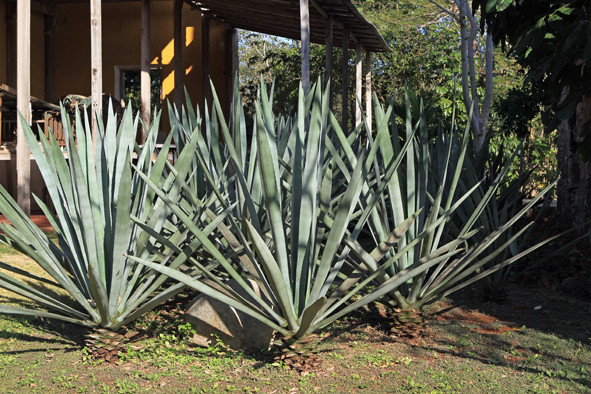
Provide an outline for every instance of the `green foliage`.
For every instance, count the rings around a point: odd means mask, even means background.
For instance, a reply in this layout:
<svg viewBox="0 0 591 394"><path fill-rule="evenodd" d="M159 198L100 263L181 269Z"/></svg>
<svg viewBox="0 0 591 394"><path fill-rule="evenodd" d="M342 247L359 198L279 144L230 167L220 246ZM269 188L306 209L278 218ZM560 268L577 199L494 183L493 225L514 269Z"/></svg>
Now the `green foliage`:
<svg viewBox="0 0 591 394"><path fill-rule="evenodd" d="M439 113L433 118L450 118L453 109L454 98L459 95L460 87L456 82L461 73L461 55L459 49L460 29L451 18L428 0L412 1L400 1L358 0L356 2L368 20L374 23L392 50L391 52L374 54L374 89L382 102L388 100L395 91L403 89L406 85L411 91L415 91L429 103L434 103Z"/></svg>
<svg viewBox="0 0 591 394"><path fill-rule="evenodd" d="M526 88L514 87L510 88L503 97L498 97L495 101L494 106L500 125L497 126L506 137L513 134L520 138L527 137L530 133L532 128L542 129L544 125L532 123L538 118L541 111L541 98L538 92L534 91L531 86Z"/></svg>
<svg viewBox="0 0 591 394"><path fill-rule="evenodd" d="M481 8L487 24L496 41L506 45L508 49L527 70L526 83L531 83L543 93L546 103L551 104L555 114L551 119L550 128L555 128L559 122L568 119L574 114L583 97L591 95L591 73L586 65L591 59L591 40L589 33L591 22L589 3L583 0L577 0L566 3L558 0L552 0L543 2L532 0L475 0L475 8ZM590 124L586 123L579 137L579 151L587 160L591 151Z"/></svg>
<svg viewBox="0 0 591 394"><path fill-rule="evenodd" d="M88 118L83 121L77 112L75 133L63 108L62 117L67 144L64 153L51 133L49 141L39 132L40 145L35 134L23 121L25 136L43 176L55 212L37 198L37 202L55 230L58 240L57 245L33 223L4 189L0 186L0 211L13 225L1 224L0 242L10 246L33 259L51 276L50 280L25 272L15 265L2 264L2 268L40 282L42 286L52 285L65 290L72 298L64 303L51 294L7 274L0 274L0 286L38 303L41 309L31 309L4 305L0 306L0 312L5 313L49 317L87 326L115 330L178 292L183 286L176 284L166 286L157 296L152 295L165 280L125 257L128 252L147 258L160 249L160 245L153 244L130 219L130 215L143 218L157 231L163 231L167 216L167 207L155 202L153 194L130 167L133 155L138 166L155 181L160 182L168 154L162 154L154 161L158 120L156 116L144 147L135 145L138 117L134 121L130 108L126 111L119 127L112 108L104 128L101 121L94 149ZM169 140L163 150L168 151Z"/></svg>
<svg viewBox="0 0 591 394"><path fill-rule="evenodd" d="M520 188L522 198L531 198L545 188L558 177L557 150L557 131L544 132L538 121L538 127L532 127L526 136L521 137L513 133L505 135L495 135L491 137L489 149L492 156L502 155L503 160L508 160L512 153L519 149L520 153L511 163L506 178L505 184L501 188L506 188L513 182L527 174ZM557 196L554 189L546 198L552 200Z"/></svg>
<svg viewBox="0 0 591 394"><path fill-rule="evenodd" d="M501 155L498 159L505 161L521 146L520 154L511 164L506 179L506 184L514 182L525 174L530 174L524 180L521 191L524 198L533 196L552 182L558 176L557 153L557 130L552 131L544 126L548 121L541 93L530 85L522 87L511 87L504 93L496 96L494 106L495 121L491 130L488 154L494 157ZM555 190L547 197L553 199L555 195Z"/></svg>
<svg viewBox="0 0 591 394"><path fill-rule="evenodd" d="M125 88L124 97L124 102L132 106L134 111L139 111L141 108L141 74L139 70L125 70L123 73L123 84ZM150 70L151 86L151 103L153 112L157 112L161 110L162 70L158 69Z"/></svg>
<svg viewBox="0 0 591 394"><path fill-rule="evenodd" d="M461 101L461 77L460 28L456 21L429 0L412 1L406 0L355 0L355 4L384 37L392 51L385 53L373 53L373 77L372 88L382 102L386 102L395 92L406 88L411 96L413 111L417 112L419 107L417 97L425 99L425 110L430 134L435 135L439 122L451 119L454 105ZM267 83L275 81L274 110L277 115L290 115L297 102L297 91L301 70L301 57L299 44L294 41L253 33L241 33L241 92L247 108L246 113L253 116L257 96L259 75L263 74ZM525 113L516 109L536 104L530 99L509 94L508 99L504 99L511 90L516 91L522 86L524 74L515 60L496 48L494 55L495 60L494 75L494 107L491 114L491 126L495 132L512 133L514 126L521 127L521 122L511 122L515 114L523 118ZM342 53L340 48L335 48L333 83L333 111L338 118L343 106L340 93L342 89L341 72ZM325 70L325 50L323 45L311 45L312 79L323 77ZM481 58L484 44L478 40L476 63L479 96L483 97L484 71ZM469 118L464 106L455 106L456 119L464 124ZM354 87L352 76L348 82L350 95L347 105L354 106ZM405 110L403 105L394 109L402 120L405 116ZM452 2L441 2L443 6L456 11ZM352 66L352 52L346 60Z"/></svg>
<svg viewBox="0 0 591 394"><path fill-rule="evenodd" d="M240 91L245 107L246 114L255 117L255 102L257 101L261 74L267 84L274 83L277 88L273 95L273 107L276 114L287 116L292 115L291 111L297 107L298 97L297 93L301 78L301 51L299 42L251 32L240 31ZM323 77L326 69L324 46L312 44L310 48L311 78L313 80ZM335 49L333 76L333 80L335 92L340 92L341 76L341 49ZM336 93L333 98L338 98Z"/></svg>

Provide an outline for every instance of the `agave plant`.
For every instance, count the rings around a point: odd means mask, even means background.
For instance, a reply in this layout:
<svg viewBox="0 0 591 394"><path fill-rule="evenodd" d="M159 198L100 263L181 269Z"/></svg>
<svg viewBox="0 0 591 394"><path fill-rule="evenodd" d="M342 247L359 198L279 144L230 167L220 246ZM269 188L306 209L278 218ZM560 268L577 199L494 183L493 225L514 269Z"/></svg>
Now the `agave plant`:
<svg viewBox="0 0 591 394"><path fill-rule="evenodd" d="M510 212L505 208L503 216L493 208L498 207L497 192L511 162L506 163L489 185L484 185L466 157L469 153L469 123L460 140L455 129L446 134L440 130L437 138L432 142L428 137L424 113L420 111L420 118L413 124L409 99L406 95L406 111L405 132L402 137L399 133L396 121L389 112L376 102L375 108L378 136L373 142L370 138L372 149L377 149L379 162L390 163L401 151L399 139L413 140L413 149L406 150L405 168L400 168L388 179L385 192L369 217L367 229L377 245L391 229L404 221L409 214L421 207L421 211L416 220L397 243L396 247L386 253L386 257L396 261L376 276L377 283L385 283L392 277L423 260L455 239L465 240L451 248L458 253L441 261L387 295L385 299L390 305L405 309L419 309L424 305L503 269L551 239L512 254L505 253L531 224L525 226L518 231L511 230L515 223L550 190L552 185L543 191L526 206ZM381 268L377 265L361 265L357 268L366 275L375 275ZM375 183L379 183L386 169L385 165L375 167ZM379 138L380 128L390 129L389 138ZM396 259L397 251L408 249L407 253Z"/></svg>
<svg viewBox="0 0 591 394"><path fill-rule="evenodd" d="M241 217L248 214L256 221L264 220L264 213L262 209L260 180L256 172L256 161L257 149L256 140L252 138L249 144L245 122L245 116L240 100L238 80L235 80L234 97L231 109L230 120L226 134L231 135L231 143L225 143L220 137L224 133L218 120L218 111L213 111L210 117L206 102L203 119L198 106L194 111L187 91L185 93L186 105L179 109L169 106L169 113L172 137L178 149L182 152L186 145L192 142L196 144L196 148L199 153L199 158L195 155L190 165L190 172L191 176L187 178L184 187L185 193L203 199L210 198L222 192L228 195L231 200L240 201L232 210L234 216ZM245 200L239 196L243 187L250 191L251 199ZM234 173L231 169L235 167L243 168L243 173ZM287 134L284 127L280 127L280 134ZM210 180L206 180L206 173Z"/></svg>
<svg viewBox="0 0 591 394"><path fill-rule="evenodd" d="M245 129L242 119L230 130L224 119L217 97L215 103L219 127L225 143L229 175L214 177L202 150L194 151L206 179L217 191L218 206L215 212L226 216L212 235L192 220L196 215L190 207L198 199L194 189L185 188L181 192L185 203L177 204L178 196L168 193L144 176L145 180L169 207L180 224L191 232L185 244L195 240L218 266L213 271L203 266L203 262L189 255L187 263L199 270L202 277L194 278L160 262L137 258L133 259L248 314L273 328L287 338L300 339L340 317L379 298L448 257L452 246L462 242L461 238L438 250L369 291L377 275L388 268L392 261L385 262L374 276L362 277L355 271L349 275L342 269L354 259L368 265L376 265L412 224L419 213L414 212L401 224L385 235L384 243L370 253L363 250L357 239L383 188L371 189L368 172L372 170L374 151L368 153L368 158L351 159L339 148L337 139L352 140L342 134L332 142L330 132L336 120L328 110L328 92L317 85L306 96L300 88L298 110L293 121L274 118L271 107L272 97L262 88L260 101L256 103L256 115L253 133L254 144L248 157L239 154L236 142L241 140L234 133ZM398 157L389 163L387 173L378 180L383 186L399 166L406 151L413 145L409 142L402 148ZM233 290L224 278L231 278L245 291L246 297ZM218 183L214 179L237 180L239 191L233 192L226 182ZM200 130L195 129L189 140L200 139ZM255 281L261 293L255 291L247 279ZM237 205L254 208L235 211ZM406 254L409 248L399 251L398 256ZM154 237L165 243L155 232ZM241 110L234 108L233 113L237 114Z"/></svg>
<svg viewBox="0 0 591 394"><path fill-rule="evenodd" d="M187 154L181 156L172 170L167 162L170 137L155 160L159 114L155 117L144 146L138 146L135 141L138 128L138 117L134 119L130 110L126 111L119 126L111 108L110 115L104 128L101 121L94 150L88 118L83 120L78 112L75 121L75 134L67 115L62 108L62 118L66 140L66 153L62 151L51 133L49 141L39 132L40 144L35 133L23 122L24 134L44 179L55 213L37 197L37 202L55 230L59 241L57 246L29 219L4 189L0 186L0 211L12 224L0 224L0 242L9 245L33 259L52 279L41 278L13 266L1 263L3 269L61 289L69 295L68 301L64 301L6 273L0 273L0 286L34 301L40 306L36 309L0 304L0 313L50 317L85 326L114 331L177 293L183 288L182 284L168 284L161 288L166 278L129 259L126 255L131 254L148 258L156 253L166 253L166 246L156 244L130 217L140 218L154 230L167 235L169 211L166 205L154 198L154 194L131 168L131 161L155 183L172 192L183 186L164 176L168 173L183 167L192 157Z"/></svg>

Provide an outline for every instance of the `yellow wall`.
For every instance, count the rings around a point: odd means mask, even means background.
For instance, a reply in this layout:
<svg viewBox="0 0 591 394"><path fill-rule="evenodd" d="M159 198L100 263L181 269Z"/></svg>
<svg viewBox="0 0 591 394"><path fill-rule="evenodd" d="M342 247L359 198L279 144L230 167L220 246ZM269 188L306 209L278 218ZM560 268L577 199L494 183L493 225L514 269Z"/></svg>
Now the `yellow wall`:
<svg viewBox="0 0 591 394"><path fill-rule="evenodd" d="M15 200L17 193L16 160L0 160L0 183L11 195ZM31 180L30 185L31 189L31 193L42 199L46 204L48 201L47 194L47 190L39 169L35 161L31 159ZM35 200L36 199L31 198L31 208L33 212L38 212L41 210Z"/></svg>
<svg viewBox="0 0 591 394"><path fill-rule="evenodd" d="M31 80L30 78L31 95L41 99L45 99L45 47L44 24L44 16L40 13L32 12L31 19ZM6 1L0 0L0 83L8 84L8 61L10 60L7 53L7 41L6 12ZM12 59L15 63L17 59ZM11 86L13 89L17 86Z"/></svg>
<svg viewBox="0 0 591 394"><path fill-rule="evenodd" d="M31 16L31 95L46 101L54 102L70 93L90 96L90 42L89 3L60 3L55 35L54 70L54 97L45 97L45 55L44 15L34 12ZM115 94L115 66L140 66L140 1L115 3L107 2L102 5L103 20L103 92ZM152 23L151 48L153 64L162 67L164 84L164 100L174 100L173 6L173 0L165 1L152 1L151 6ZM185 71L184 82L194 103L202 103L202 78L201 13L192 10L185 4L183 10L183 27L186 36L183 57ZM230 64L226 64L226 43L227 26L211 20L210 29L210 73L220 99L225 104ZM7 69L6 0L0 0L0 83L8 83ZM0 183L14 192L16 188L15 161L0 161ZM32 192L43 198L44 186L37 168L32 162L31 185ZM168 130L168 114L163 112L161 129ZM163 111L167 108L164 101Z"/></svg>
<svg viewBox="0 0 591 394"><path fill-rule="evenodd" d="M55 59L55 91L57 98L72 93L90 96L90 42L89 9L88 4L64 3L59 6L59 19L55 39L56 50ZM115 95L115 66L140 66L140 2L124 2L122 3L102 3L103 43L103 92ZM174 101L173 1L156 1L151 3L151 50L152 64L162 66L164 110L166 100ZM188 90L193 102L202 102L202 88L201 13L192 10L185 4L183 10L183 27L186 37L183 52L183 61L186 74L183 81ZM225 27L218 23L212 22L210 32L210 71L215 82L221 99L225 99ZM168 119L164 113L162 119Z"/></svg>
<svg viewBox="0 0 591 394"><path fill-rule="evenodd" d="M37 13L32 13L31 18L31 68L30 72L31 94L33 96L50 102L53 98L45 98L45 54L44 15Z"/></svg>
<svg viewBox="0 0 591 394"><path fill-rule="evenodd" d="M6 12L5 2L2 0L0 0L0 62L0 83L7 83L7 71L6 56L7 52L6 41L6 28L5 21L6 17L5 10Z"/></svg>

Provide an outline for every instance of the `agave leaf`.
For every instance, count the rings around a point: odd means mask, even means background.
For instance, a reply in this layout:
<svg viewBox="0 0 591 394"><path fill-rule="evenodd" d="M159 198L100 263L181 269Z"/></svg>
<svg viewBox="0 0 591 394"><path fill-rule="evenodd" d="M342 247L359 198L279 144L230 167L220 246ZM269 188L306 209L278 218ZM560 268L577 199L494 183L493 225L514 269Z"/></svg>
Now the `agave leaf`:
<svg viewBox="0 0 591 394"><path fill-rule="evenodd" d="M292 330L297 329L298 325L293 299L288 287L286 286L280 264L275 259L264 241L249 221L246 222L248 233L253 242L253 246L259 256L259 262L267 275L270 285L289 324Z"/></svg>
<svg viewBox="0 0 591 394"><path fill-rule="evenodd" d="M248 190L248 184L244 175L243 171L241 171L240 162L238 159L239 156L232 142L233 140L228 127L225 121L221 104L215 91L212 86L212 93L214 105L219 116L220 125L225 143L229 153L229 158L232 163L234 169L241 187L244 190ZM258 218L257 211L252 200L247 198L246 203L249 214L249 218L253 221L253 225L257 228L260 228L260 223L258 223ZM253 143L257 140L254 138Z"/></svg>
<svg viewBox="0 0 591 394"><path fill-rule="evenodd" d="M115 316L117 309L117 305L121 298L123 288L125 284L125 270L126 260L124 256L129 245L130 234L132 230L132 223L130 219L131 212L129 204L118 204L115 219L113 235L113 246L111 258L111 287L109 297L109 313ZM131 194L131 180L132 178L130 165L131 159L128 152L127 161L122 173L117 201L128 201L132 199Z"/></svg>
<svg viewBox="0 0 591 394"><path fill-rule="evenodd" d="M324 250L317 270L315 274L315 280L309 298L310 302L314 302L325 295L327 288L326 278L328 277L333 259L342 241L347 229L353 210L357 204L362 187L361 182L362 176L366 175L364 168L363 157L358 162L352 176L351 181L340 203L325 244Z"/></svg>
<svg viewBox="0 0 591 394"><path fill-rule="evenodd" d="M239 274L226 259L209 239L205 233L191 220L193 219L179 209L175 202L171 201L166 194L148 179L146 175L145 175L138 171L138 175L143 178L147 185L153 189L159 197L183 223L201 243L205 251L207 251L229 274L236 281L246 290L249 295L262 304L265 302L253 291ZM134 261L138 261L136 258Z"/></svg>
<svg viewBox="0 0 591 394"><path fill-rule="evenodd" d="M81 319L89 318L88 316L51 297L42 292L35 289L31 286L8 275L0 271L0 287L1 287L27 298L36 301L41 304L59 311L63 314L73 317L77 317Z"/></svg>
<svg viewBox="0 0 591 394"><path fill-rule="evenodd" d="M21 315L33 317L45 317L49 318L56 319L68 322L89 327L93 327L93 324L86 320L76 319L58 314L44 311L11 306L5 305L0 305L0 313L16 315Z"/></svg>
<svg viewBox="0 0 591 394"><path fill-rule="evenodd" d="M497 255L502 252L517 238L529 228L525 226L507 241L475 264L471 264L477 257L487 249L510 228L550 190L554 187L557 180L550 185L536 196L530 203L525 206L499 229L491 233L475 246L461 261L461 265L456 269L457 275L451 275L451 271L442 273L442 280L436 282L432 287L437 285L444 286L448 283L455 283L470 275ZM435 293L432 289L429 293ZM469 264L471 268L466 268Z"/></svg>
<svg viewBox="0 0 591 394"><path fill-rule="evenodd" d="M298 331L296 332L295 337L299 339L305 337L310 333L310 329L315 319L318 315L321 310L327 302L326 297L321 297L305 309L301 319L301 323Z"/></svg>
<svg viewBox="0 0 591 394"><path fill-rule="evenodd" d="M246 306L242 303L238 302L224 293L204 283L178 271L164 266L132 257L130 257L139 263L168 276L173 279L197 290L202 293L220 301L245 313L278 331L284 335L288 335L290 333L284 327L269 319L266 316L255 310Z"/></svg>
<svg viewBox="0 0 591 394"><path fill-rule="evenodd" d="M59 283L55 282L44 277L38 276L34 274L29 272L9 265L2 262L0 262L0 268L19 275L26 277L35 281L42 282L46 284L54 286L59 287ZM2 241L0 238L0 242Z"/></svg>
<svg viewBox="0 0 591 394"><path fill-rule="evenodd" d="M0 185L0 210L13 225L11 226L0 224L0 229L8 236L0 235L0 240L32 258L44 269L83 306L88 304L85 297L64 271L60 262L58 252L59 249L47 250L44 246L52 243L45 234L41 232L20 209L4 189ZM93 313L89 309L88 313Z"/></svg>
<svg viewBox="0 0 591 394"><path fill-rule="evenodd" d="M341 309L335 313L332 312L341 305L345 301L349 299L361 289L366 287L369 282L365 281L358 284L354 290L349 293L336 303L319 318L318 317L316 325L312 328L318 329L326 326L341 317L367 304L383 297L399 288L401 284L405 283L410 279L419 275L438 263L440 260L447 259L460 251L454 248L455 246L450 244L439 250L428 255L418 261L411 266L401 271L374 289L367 295ZM441 255L445 249L451 249L451 251ZM453 243L462 241L456 240Z"/></svg>
<svg viewBox="0 0 591 394"><path fill-rule="evenodd" d="M263 120L263 116L268 120L269 114L261 115L263 109L257 104L257 119L258 129L255 137L257 141L259 156L259 169L262 182L264 198L274 243L275 254L277 263L280 265L282 275L285 286L289 286L290 281L289 274L289 261L284 222L282 211L281 191L276 143L272 124L265 124Z"/></svg>

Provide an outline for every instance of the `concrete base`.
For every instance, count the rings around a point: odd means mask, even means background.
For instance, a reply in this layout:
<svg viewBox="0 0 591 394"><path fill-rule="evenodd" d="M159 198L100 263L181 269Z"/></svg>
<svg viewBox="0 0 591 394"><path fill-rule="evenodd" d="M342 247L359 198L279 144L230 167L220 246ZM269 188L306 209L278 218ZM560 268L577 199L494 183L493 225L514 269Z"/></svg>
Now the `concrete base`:
<svg viewBox="0 0 591 394"><path fill-rule="evenodd" d="M216 335L227 346L235 350L254 351L268 348L271 342L274 330L246 314L200 293L190 304L185 314L185 320L191 323L197 332L192 341L196 345L206 347L210 345L214 339L211 334ZM229 285L238 293L245 297L245 291L234 281L230 281ZM260 292L254 281L250 281L255 291Z"/></svg>

